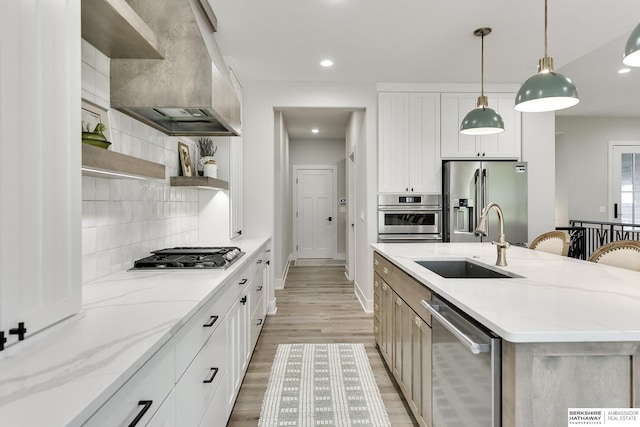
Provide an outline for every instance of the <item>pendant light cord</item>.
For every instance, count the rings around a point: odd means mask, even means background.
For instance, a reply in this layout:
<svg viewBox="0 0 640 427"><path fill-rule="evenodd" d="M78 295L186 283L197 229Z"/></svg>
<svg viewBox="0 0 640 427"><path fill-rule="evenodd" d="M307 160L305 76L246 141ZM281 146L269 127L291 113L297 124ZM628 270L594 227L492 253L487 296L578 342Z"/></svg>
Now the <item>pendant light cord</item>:
<svg viewBox="0 0 640 427"><path fill-rule="evenodd" d="M545 5L544 12L545 16L544 23L545 27L544 38L544 49L545 47L544 56L545 58L548 57L547 45L548 43L548 0L545 0Z"/></svg>
<svg viewBox="0 0 640 427"><path fill-rule="evenodd" d="M483 31L481 38L481 94L483 98L484 96L484 33Z"/></svg>

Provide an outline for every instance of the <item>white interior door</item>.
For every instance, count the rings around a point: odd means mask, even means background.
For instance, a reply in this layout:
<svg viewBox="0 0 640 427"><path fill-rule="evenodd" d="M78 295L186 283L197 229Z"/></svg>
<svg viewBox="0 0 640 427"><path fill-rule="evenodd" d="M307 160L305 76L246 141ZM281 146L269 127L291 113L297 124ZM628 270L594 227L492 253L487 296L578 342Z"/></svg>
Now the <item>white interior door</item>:
<svg viewBox="0 0 640 427"><path fill-rule="evenodd" d="M333 166L316 166L312 167L296 167L296 218L297 258L334 258L336 238L335 185L335 171Z"/></svg>
<svg viewBox="0 0 640 427"><path fill-rule="evenodd" d="M610 142L609 153L609 220L613 222L629 223L640 224L640 142Z"/></svg>

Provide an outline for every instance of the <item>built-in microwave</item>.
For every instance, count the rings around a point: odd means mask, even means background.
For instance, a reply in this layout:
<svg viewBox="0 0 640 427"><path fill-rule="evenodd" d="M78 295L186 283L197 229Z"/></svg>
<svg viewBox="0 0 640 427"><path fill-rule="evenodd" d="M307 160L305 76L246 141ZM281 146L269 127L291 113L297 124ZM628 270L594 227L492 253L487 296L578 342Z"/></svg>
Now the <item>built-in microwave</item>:
<svg viewBox="0 0 640 427"><path fill-rule="evenodd" d="M378 242L403 241L431 241L436 242L442 240L442 216L441 194L415 194L379 194L378 199Z"/></svg>

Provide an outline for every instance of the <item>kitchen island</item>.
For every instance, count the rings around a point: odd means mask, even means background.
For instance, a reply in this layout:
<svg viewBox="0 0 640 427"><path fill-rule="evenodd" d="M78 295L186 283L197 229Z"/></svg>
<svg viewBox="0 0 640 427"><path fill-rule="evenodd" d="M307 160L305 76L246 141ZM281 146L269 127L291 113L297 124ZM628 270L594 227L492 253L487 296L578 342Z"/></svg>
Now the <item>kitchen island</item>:
<svg viewBox="0 0 640 427"><path fill-rule="evenodd" d="M566 426L568 408L640 407L640 273L513 246L507 252L508 266L498 268L515 277L504 279L446 279L416 263L415 260L467 259L495 268L496 248L487 243L399 244L372 244L377 254L389 262L392 274L408 276L419 287L451 304L502 339L502 427ZM419 301L405 301L419 315ZM393 371L402 372L396 365Z"/></svg>
<svg viewBox="0 0 640 427"><path fill-rule="evenodd" d="M246 253L226 269L164 270L121 271L83 285L83 303L81 312L0 353L0 425L32 427L41 426L118 426L122 425L181 426L213 425L229 415L266 313L267 283L263 282L263 271L269 258L270 237L243 237L230 242ZM260 317L260 322L253 322L252 313Z"/></svg>

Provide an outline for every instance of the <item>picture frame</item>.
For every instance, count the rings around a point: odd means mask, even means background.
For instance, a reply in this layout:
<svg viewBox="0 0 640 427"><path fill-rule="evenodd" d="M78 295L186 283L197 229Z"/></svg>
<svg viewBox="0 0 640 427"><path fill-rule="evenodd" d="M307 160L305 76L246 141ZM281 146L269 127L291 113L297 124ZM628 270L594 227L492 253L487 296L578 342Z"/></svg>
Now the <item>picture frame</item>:
<svg viewBox="0 0 640 427"><path fill-rule="evenodd" d="M106 128L103 133L107 141L111 141L110 128L107 111L103 108L82 98L81 111L81 120L82 132L93 132L98 123L102 123Z"/></svg>
<svg viewBox="0 0 640 427"><path fill-rule="evenodd" d="M189 147L186 143L178 142L178 149L182 174L182 175L186 177L190 177L194 176L193 173L194 169L193 168L193 163L190 156Z"/></svg>

